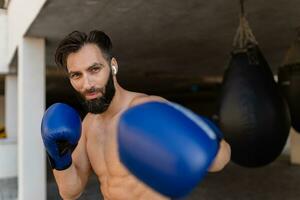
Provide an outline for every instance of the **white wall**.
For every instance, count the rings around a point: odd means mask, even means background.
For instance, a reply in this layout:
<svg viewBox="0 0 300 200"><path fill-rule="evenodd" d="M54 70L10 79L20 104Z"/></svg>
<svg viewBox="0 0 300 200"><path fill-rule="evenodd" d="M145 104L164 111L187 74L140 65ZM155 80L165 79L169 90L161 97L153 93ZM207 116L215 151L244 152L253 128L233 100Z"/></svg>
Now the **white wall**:
<svg viewBox="0 0 300 200"><path fill-rule="evenodd" d="M18 176L17 175L17 148L16 141L8 138L9 139L1 139L0 142L0 179L5 178L9 178Z"/></svg>

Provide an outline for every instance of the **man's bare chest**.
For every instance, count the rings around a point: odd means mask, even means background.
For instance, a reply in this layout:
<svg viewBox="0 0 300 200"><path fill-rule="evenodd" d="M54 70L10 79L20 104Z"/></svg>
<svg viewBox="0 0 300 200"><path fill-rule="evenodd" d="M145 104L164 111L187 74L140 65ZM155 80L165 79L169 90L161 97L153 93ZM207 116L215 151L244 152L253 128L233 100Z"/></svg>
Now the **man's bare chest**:
<svg viewBox="0 0 300 200"><path fill-rule="evenodd" d="M127 172L124 168L119 159L117 141L117 128L113 122L108 124L98 124L96 128L95 126L88 135L87 140L87 153L92 167L94 171L99 177L104 176L120 176L127 174Z"/></svg>

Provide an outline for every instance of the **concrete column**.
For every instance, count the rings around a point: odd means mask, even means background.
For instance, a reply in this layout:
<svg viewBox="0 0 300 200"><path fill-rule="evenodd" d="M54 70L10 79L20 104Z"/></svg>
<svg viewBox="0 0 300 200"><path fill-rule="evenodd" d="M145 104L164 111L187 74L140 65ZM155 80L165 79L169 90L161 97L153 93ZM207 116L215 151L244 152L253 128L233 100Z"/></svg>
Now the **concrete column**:
<svg viewBox="0 0 300 200"><path fill-rule="evenodd" d="M5 114L4 109L4 95L0 95L0 128L3 127L4 127L4 112Z"/></svg>
<svg viewBox="0 0 300 200"><path fill-rule="evenodd" d="M16 140L17 136L17 75L6 75L5 78L5 127L8 138L10 138L14 140Z"/></svg>
<svg viewBox="0 0 300 200"><path fill-rule="evenodd" d="M3 73L7 73L8 71L8 30L7 15L7 11L3 9L0 8L0 72Z"/></svg>
<svg viewBox="0 0 300 200"><path fill-rule="evenodd" d="M40 134L40 126L45 107L45 39L29 38L24 37L19 44L18 65L18 200L27 200L31 199L46 200L46 172L45 153Z"/></svg>

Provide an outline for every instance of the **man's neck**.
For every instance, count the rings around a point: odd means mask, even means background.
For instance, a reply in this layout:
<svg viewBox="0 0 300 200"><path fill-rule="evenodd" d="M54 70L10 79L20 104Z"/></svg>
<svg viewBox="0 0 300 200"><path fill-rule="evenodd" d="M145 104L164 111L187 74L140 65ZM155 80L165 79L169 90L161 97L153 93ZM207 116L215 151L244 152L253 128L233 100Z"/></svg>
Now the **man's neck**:
<svg viewBox="0 0 300 200"><path fill-rule="evenodd" d="M102 114L101 115L102 118L111 118L116 114L120 112L124 107L122 99L124 99L124 96L126 92L120 85L116 84L115 87L115 94L107 110Z"/></svg>

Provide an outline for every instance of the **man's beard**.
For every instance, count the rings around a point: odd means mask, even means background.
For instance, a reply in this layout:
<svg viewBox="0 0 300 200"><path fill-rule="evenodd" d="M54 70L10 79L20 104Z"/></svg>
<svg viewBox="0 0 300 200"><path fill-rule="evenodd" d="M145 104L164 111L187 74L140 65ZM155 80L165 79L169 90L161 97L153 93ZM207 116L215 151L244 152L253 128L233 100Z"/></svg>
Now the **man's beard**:
<svg viewBox="0 0 300 200"><path fill-rule="evenodd" d="M87 110L87 112L95 114L100 114L106 111L108 108L115 94L115 89L114 85L113 78L112 74L110 72L109 78L105 86L105 88L97 88L93 87L85 91L84 92L83 94L79 93L77 94L80 94L80 98L82 103ZM89 93L93 93L91 92L95 92L99 93L99 92L103 95L101 96L91 100L87 100L85 97L85 94Z"/></svg>

